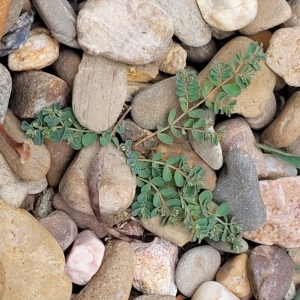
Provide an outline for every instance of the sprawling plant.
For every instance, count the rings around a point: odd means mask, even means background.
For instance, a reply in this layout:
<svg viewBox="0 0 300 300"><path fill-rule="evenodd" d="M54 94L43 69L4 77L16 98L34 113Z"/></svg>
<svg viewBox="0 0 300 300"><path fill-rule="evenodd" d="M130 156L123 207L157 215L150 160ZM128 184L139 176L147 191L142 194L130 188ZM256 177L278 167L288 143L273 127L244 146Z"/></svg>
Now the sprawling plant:
<svg viewBox="0 0 300 300"><path fill-rule="evenodd" d="M248 87L256 72L260 69L259 62L266 59L261 46L256 43L250 43L246 52L236 53L229 63L216 62L212 65L206 81L200 86L195 72L190 70L183 70L176 75L176 90L181 109L180 114L173 108L169 113L167 119L168 126L163 127L159 126L156 131L133 144L128 140L121 143L116 134L124 132L125 127L122 121L125 116L126 112L114 127L102 133L99 139L102 146L112 142L126 155L128 165L133 173L137 178L137 189L136 198L132 205L132 215L148 219L159 215L162 219L162 225L184 223L186 230L191 230L193 234L193 240L201 241L205 236L216 241L231 242L235 251L239 251L241 246L240 233L241 228L234 216L230 216L229 204L225 203L218 206L213 202L212 192L204 189L205 179L205 170L199 166L192 166L188 161L187 156L175 155L165 160L159 151L150 157L144 157L138 152L133 151L136 146L152 136L156 136L163 143L172 144L173 136L180 138L188 132L198 141L210 141L214 146L218 144L222 133L227 128L222 128L216 133L208 129L213 125L205 119L203 105L210 109L216 114L225 114L229 116L233 113L236 100L242 90ZM34 119L31 123L23 122L22 127L28 138L32 138L35 144L41 144L46 138L55 141L66 140L75 150L93 144L97 138L97 134L81 126L75 118L71 108L62 109L57 105L53 105L35 115Z"/></svg>

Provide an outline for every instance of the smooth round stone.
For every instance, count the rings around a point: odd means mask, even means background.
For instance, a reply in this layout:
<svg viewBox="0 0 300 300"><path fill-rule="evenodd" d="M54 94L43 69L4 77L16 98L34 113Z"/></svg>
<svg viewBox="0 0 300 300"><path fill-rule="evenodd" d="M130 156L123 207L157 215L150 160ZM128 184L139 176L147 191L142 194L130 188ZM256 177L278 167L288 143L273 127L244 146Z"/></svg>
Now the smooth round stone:
<svg viewBox="0 0 300 300"><path fill-rule="evenodd" d="M178 288L181 293L188 297L192 297L195 292L200 285L207 281L213 280L220 266L221 262L221 257L219 252L210 246L207 245L203 246L198 246L187 251L183 255L179 260L176 268L175 279Z"/></svg>
<svg viewBox="0 0 300 300"><path fill-rule="evenodd" d="M25 44L17 50L9 54L8 59L8 66L10 70L15 71L23 71L37 69L41 69L46 67L50 65L58 58L59 52L59 43L55 39L50 36L50 31L45 28L36 28L30 31L29 36Z"/></svg>
<svg viewBox="0 0 300 300"><path fill-rule="evenodd" d="M203 17L208 24L220 30L227 31L233 31L244 27L253 21L257 13L257 6L258 8L257 0L240 0L236 1L228 0L214 0L210 1L200 0L196 0L198 4L200 10Z"/></svg>
<svg viewBox="0 0 300 300"><path fill-rule="evenodd" d="M27 181L28 190L28 194L37 194L43 192L48 186L48 182L46 176L45 176L39 180L31 180Z"/></svg>
<svg viewBox="0 0 300 300"><path fill-rule="evenodd" d="M12 79L10 74L6 67L4 65L0 64L0 123L2 124L4 120L4 117L8 107L10 95L11 95L12 85Z"/></svg>
<svg viewBox="0 0 300 300"><path fill-rule="evenodd" d="M197 289L192 298L192 300L239 300L239 298L237 297L227 289L221 284L217 282L213 281L208 281L204 283Z"/></svg>
<svg viewBox="0 0 300 300"><path fill-rule="evenodd" d="M80 48L77 41L76 20L76 14L67 0L53 0L50 2L47 0L33 0L34 7L35 7L39 15L47 26L47 27L51 32L52 36L59 42L73 48Z"/></svg>
<svg viewBox="0 0 300 300"><path fill-rule="evenodd" d="M77 23L78 41L83 50L90 55L102 55L111 59L129 64L142 64L157 61L166 50L172 38L173 32L173 23L167 14L156 1L152 0L147 1L139 0L117 0L112 2L109 0L89 0L78 13Z"/></svg>
<svg viewBox="0 0 300 300"><path fill-rule="evenodd" d="M25 2L25 0L13 0L7 2L11 2L6 20L5 22L5 17L4 19L5 23L4 31L4 35L5 34L14 26L17 21L22 9ZM0 10L1 11L4 9L2 8ZM0 39L1 41L1 37L0 35ZM1 20L1 16L0 18Z"/></svg>
<svg viewBox="0 0 300 300"><path fill-rule="evenodd" d="M300 37L300 26L290 28L281 28L274 32L270 41L270 45L267 50L267 65L278 75L283 78L288 85L293 86L300 87L300 75L298 71L298 67L299 67L297 63L300 59L300 53L298 52Z"/></svg>

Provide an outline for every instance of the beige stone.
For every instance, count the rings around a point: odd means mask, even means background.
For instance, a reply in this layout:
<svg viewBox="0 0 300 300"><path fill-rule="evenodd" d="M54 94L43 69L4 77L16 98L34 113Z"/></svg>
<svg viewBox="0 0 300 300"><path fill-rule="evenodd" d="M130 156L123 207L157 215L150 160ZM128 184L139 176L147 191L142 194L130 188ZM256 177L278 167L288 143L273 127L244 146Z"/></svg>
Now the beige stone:
<svg viewBox="0 0 300 300"><path fill-rule="evenodd" d="M286 147L293 143L300 135L300 92L295 92L289 99L283 109L279 115L265 130L262 134L260 138L260 142L269 145L279 148Z"/></svg>
<svg viewBox="0 0 300 300"><path fill-rule="evenodd" d="M292 12L292 13L289 19L285 22L284 23L284 27L291 27L300 26L300 2L297 0L289 0L288 2L291 8Z"/></svg>
<svg viewBox="0 0 300 300"><path fill-rule="evenodd" d="M300 176L294 177L286 177L273 180L269 180L259 181L259 185L262 199L266 207L267 219L264 225L260 229L252 231L242 232L243 237L260 244L268 245L272 245L274 244L286 248L300 247L300 234L299 230L300 222L300 212L299 208L300 194Z"/></svg>
<svg viewBox="0 0 300 300"><path fill-rule="evenodd" d="M286 21L290 18L292 12L290 7L286 0L257 0L258 6L257 14L254 20L249 24L240 30L241 33L245 35L250 35L255 34L261 31L269 29L278 25Z"/></svg>
<svg viewBox="0 0 300 300"><path fill-rule="evenodd" d="M10 167L16 175L25 180L39 180L43 178L47 173L50 167L50 155L45 145L34 145L32 141L28 138L27 140L29 144L31 155L29 159L23 164L18 156L7 143L0 133L0 151L5 158ZM6 130L16 141L21 142L25 142L25 135L21 128L20 122L8 108L3 125Z"/></svg>
<svg viewBox="0 0 300 300"><path fill-rule="evenodd" d="M253 21L256 16L258 7L257 0L242 0L238 1L222 0L224 1L216 0L207 1L203 0L196 0L202 15L205 21L210 25L220 30L227 31L233 31L244 27Z"/></svg>
<svg viewBox="0 0 300 300"><path fill-rule="evenodd" d="M263 111L272 94L275 85L276 77L274 73L266 66L264 62L260 62L261 69L256 73L248 88L244 89L238 97L236 97L237 103L234 108L234 113L240 114L245 117L256 117ZM207 81L207 77L214 62L217 61L228 63L234 57L235 53L242 51L246 51L249 44L253 40L243 36L234 38L221 48L204 69L199 73L198 78L199 83L201 86ZM215 93L211 93L210 99L214 99L221 90L217 90Z"/></svg>
<svg viewBox="0 0 300 300"><path fill-rule="evenodd" d="M160 71L165 72L165 73L174 75L175 74L186 67L186 63L187 53L185 49L180 45L176 43L173 43L173 46L170 51L159 66Z"/></svg>
<svg viewBox="0 0 300 300"><path fill-rule="evenodd" d="M266 53L267 55L267 65L278 75L283 78L288 85L297 87L300 86L300 75L299 71L300 65L299 61L300 59L300 53L298 50L300 42L300 26L290 28L281 28L274 32L270 41L270 45Z"/></svg>
<svg viewBox="0 0 300 300"><path fill-rule="evenodd" d="M256 167L257 173L259 177L263 177L267 176L267 172L264 158L261 150L255 146L256 141L251 129L246 121L242 118L238 117L239 118L231 118L224 121L220 123L216 126L216 130L223 126L227 127L227 132L223 133L220 142L222 149L224 157L226 157L227 153L231 150L236 149L240 149L246 151L251 157Z"/></svg>
<svg viewBox="0 0 300 300"><path fill-rule="evenodd" d="M1 260L5 273L5 282L3 300L21 300L28 299L37 300L42 299L53 300L51 299L69 300L71 295L72 285L70 280L64 271L65 259L63 252L58 244L51 234L30 214L25 210L13 208L0 199L0 233L1 239L0 250Z"/></svg>
<svg viewBox="0 0 300 300"><path fill-rule="evenodd" d="M4 33L6 20L8 16L9 11L12 1L13 0L3 0L5 1L1 1L0 6L0 38L1 40Z"/></svg>
<svg viewBox="0 0 300 300"><path fill-rule="evenodd" d="M126 78L127 74L126 65L101 56L93 56L84 53L77 74L76 74L73 86L72 101L72 106L75 116L82 126L96 132L101 132L106 130L114 124L122 110L126 95Z"/></svg>
<svg viewBox="0 0 300 300"><path fill-rule="evenodd" d="M154 62L150 63L141 65L128 65L127 68L127 80L129 81L145 83L150 81L154 79L157 76L159 71L158 64Z"/></svg>
<svg viewBox="0 0 300 300"><path fill-rule="evenodd" d="M235 256L224 264L222 266L219 270L216 275L216 281L223 285L234 294L239 298L246 297L250 292L250 283L247 274L247 262L248 258L247 254L243 253Z"/></svg>

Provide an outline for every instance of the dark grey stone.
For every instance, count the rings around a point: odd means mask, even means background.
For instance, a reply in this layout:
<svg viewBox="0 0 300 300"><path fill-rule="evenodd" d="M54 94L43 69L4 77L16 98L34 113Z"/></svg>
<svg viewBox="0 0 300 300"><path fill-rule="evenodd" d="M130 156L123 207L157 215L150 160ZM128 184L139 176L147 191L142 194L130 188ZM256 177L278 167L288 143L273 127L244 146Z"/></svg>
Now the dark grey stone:
<svg viewBox="0 0 300 300"><path fill-rule="evenodd" d="M245 231L250 231L261 228L266 220L266 211L265 206L261 197L255 164L248 153L240 149L235 149L230 151L229 151L225 159L226 165L222 170L216 184L216 187L213 193L213 198L216 203L220 204L225 202L229 204L230 208L230 214L236 216L237 220Z"/></svg>
<svg viewBox="0 0 300 300"><path fill-rule="evenodd" d="M7 34L5 34L0 42L0 58L1 56L5 56L7 55L15 50L19 49L21 46L25 44L28 38L31 26L32 22L33 24L34 18L33 13L29 12L24 12L24 13L20 15L20 16L15 24Z"/></svg>

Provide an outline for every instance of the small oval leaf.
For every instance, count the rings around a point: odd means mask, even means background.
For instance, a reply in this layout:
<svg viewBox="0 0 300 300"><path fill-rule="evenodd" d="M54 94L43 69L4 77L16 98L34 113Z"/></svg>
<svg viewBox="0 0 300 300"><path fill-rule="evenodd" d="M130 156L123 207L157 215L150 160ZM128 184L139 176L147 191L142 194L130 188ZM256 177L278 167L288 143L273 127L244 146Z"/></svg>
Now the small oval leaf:
<svg viewBox="0 0 300 300"><path fill-rule="evenodd" d="M159 140L166 144L172 144L173 142L173 141L172 137L167 134L163 133L159 133L161 132L157 133L157 136Z"/></svg>

